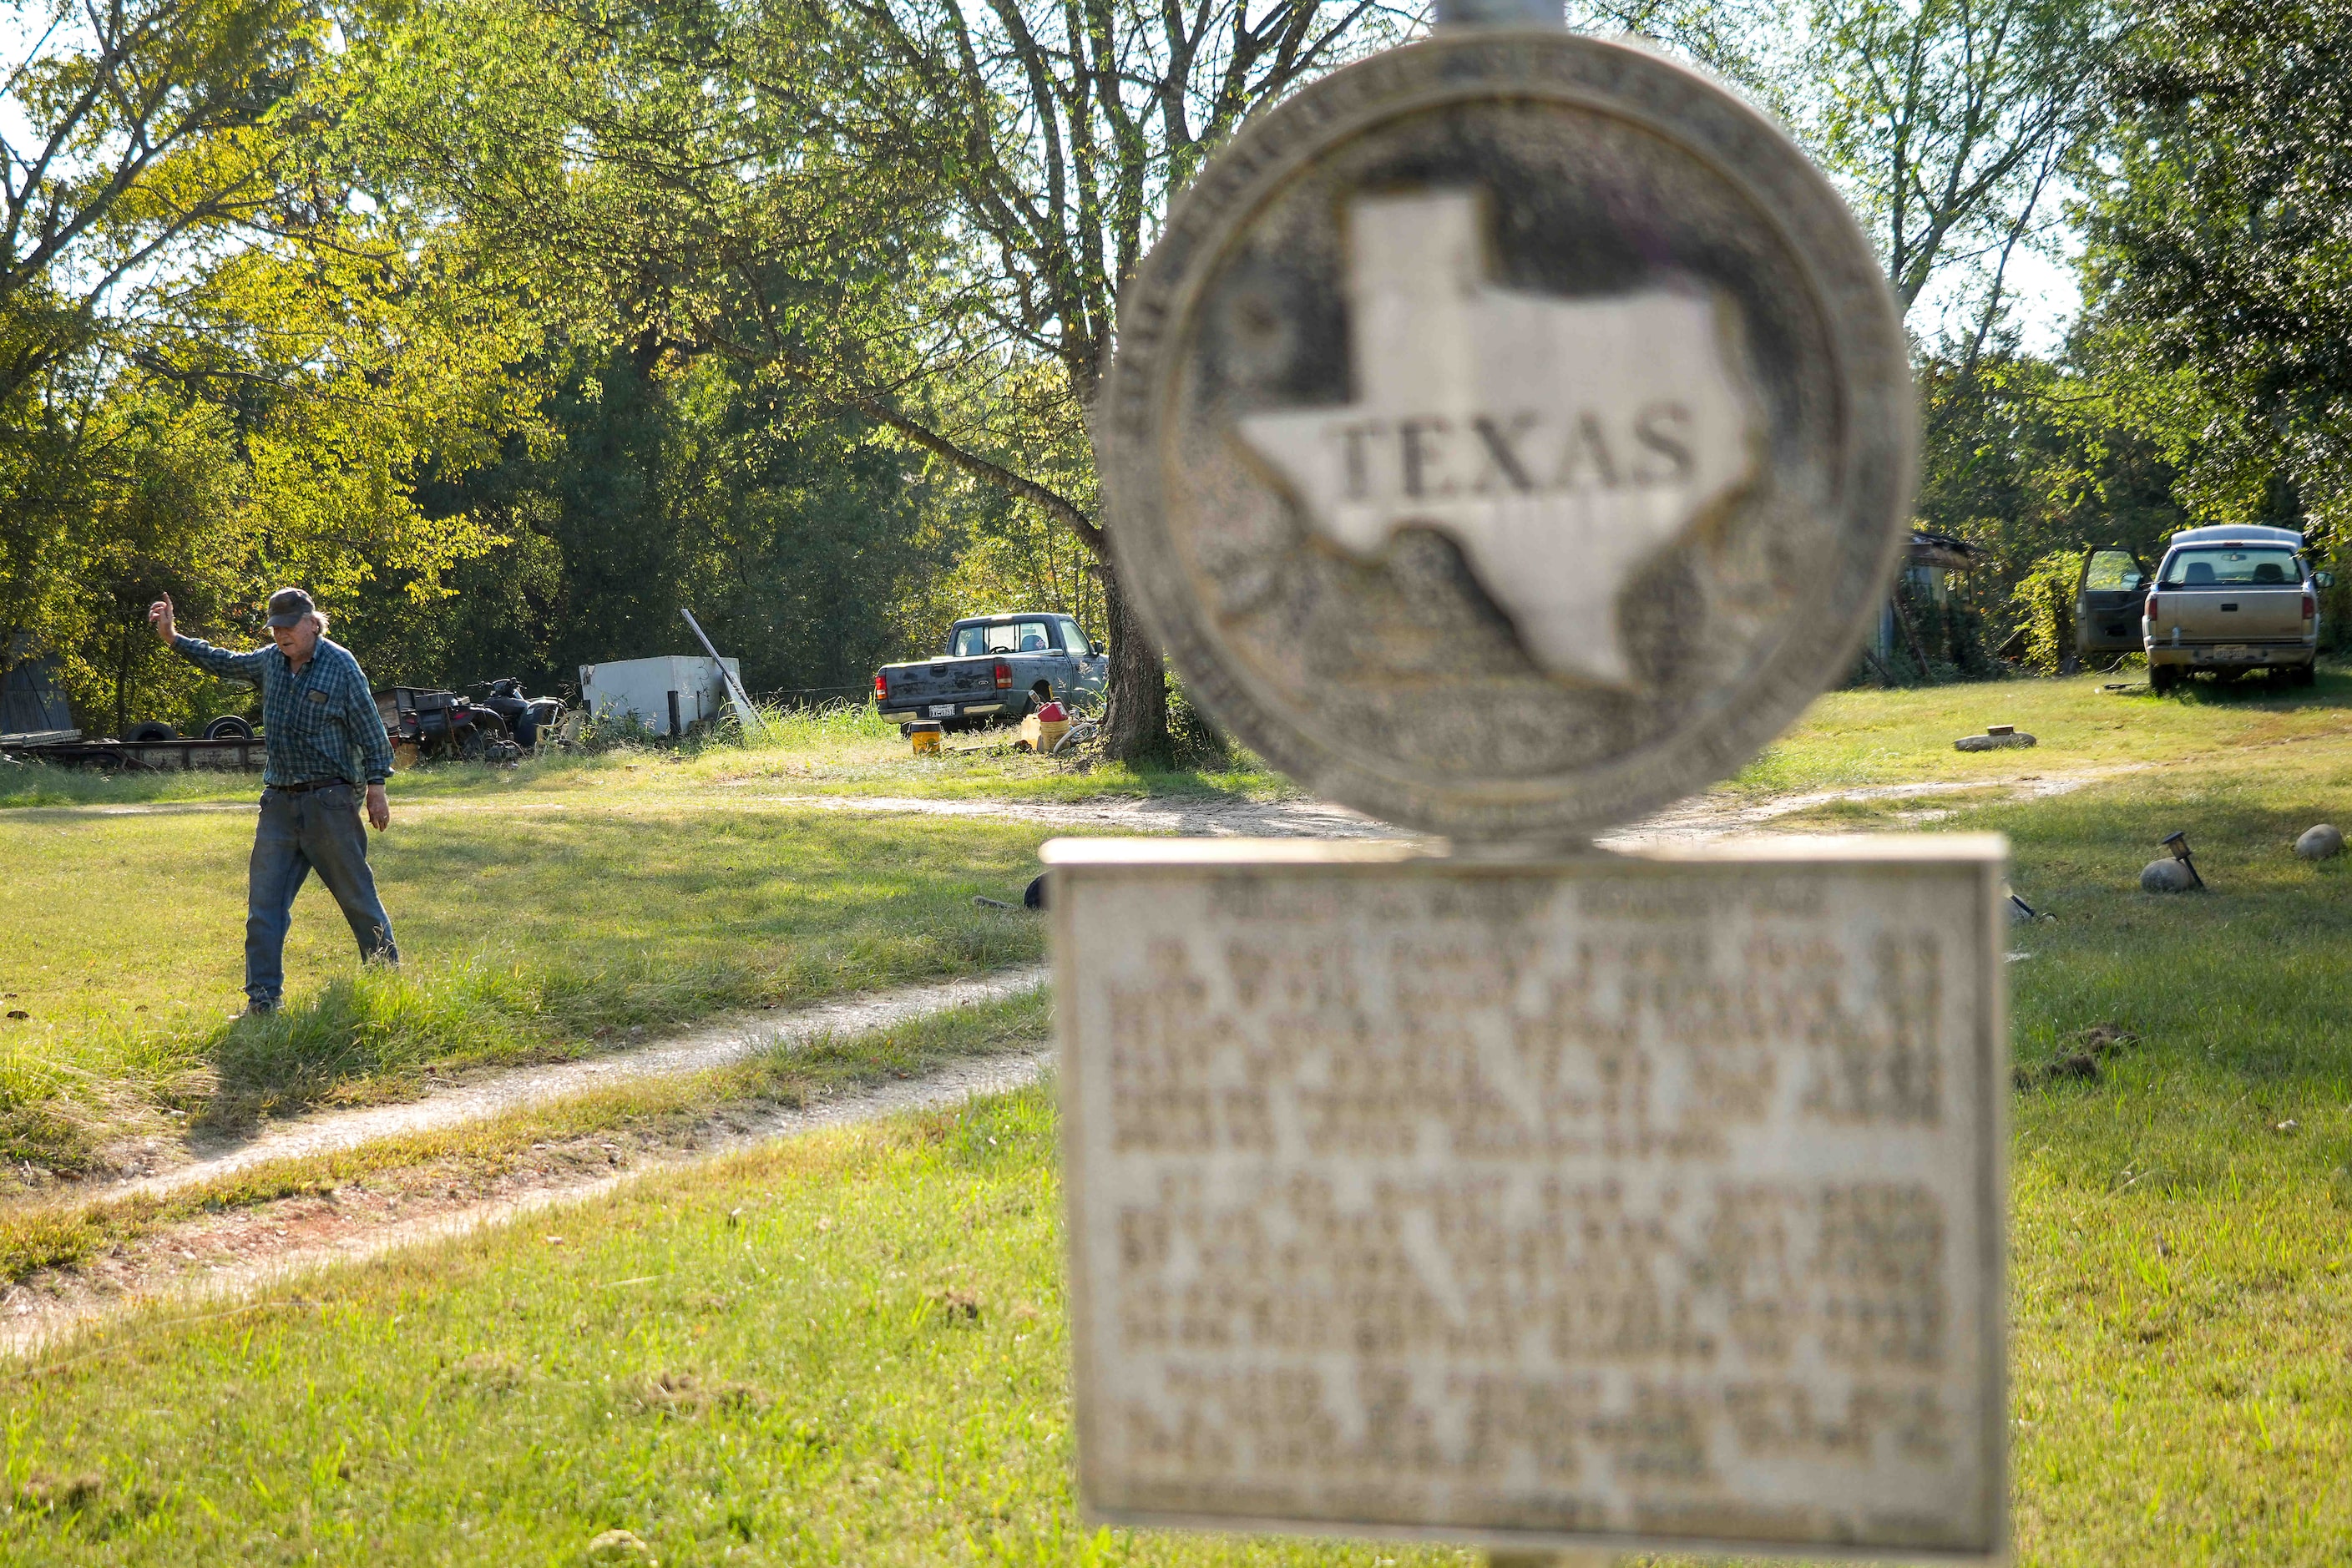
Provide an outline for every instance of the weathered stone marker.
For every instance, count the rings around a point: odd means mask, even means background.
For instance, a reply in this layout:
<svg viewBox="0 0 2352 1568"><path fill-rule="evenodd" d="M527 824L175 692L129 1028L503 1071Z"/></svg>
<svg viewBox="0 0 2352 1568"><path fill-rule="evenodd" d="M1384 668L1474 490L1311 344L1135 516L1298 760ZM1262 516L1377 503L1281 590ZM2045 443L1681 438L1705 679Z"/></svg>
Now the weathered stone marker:
<svg viewBox="0 0 2352 1568"><path fill-rule="evenodd" d="M1054 847L1081 1482L1089 1508L1111 1521L1425 1532L1464 1538L1585 1534L1675 1545L1818 1542L1899 1551L1982 1550L1998 1540L2002 1504L2000 1090L2008 1079L2000 997L2000 846L1958 836L1941 840L1763 841L1696 859L1473 863L1376 847L1066 840Z"/></svg>
<svg viewBox="0 0 2352 1568"><path fill-rule="evenodd" d="M1531 1550L1829 1548L1886 1556L1993 1557L2006 1542L2002 1308L2003 846L1990 837L1776 839L1674 855L1602 855L1590 835L1713 782L1769 740L1852 660L1906 541L1914 429L1903 331L1874 258L1834 194L1777 131L1710 83L1642 51L1538 29L1446 34L1334 74L1251 125L1181 200L1126 300L1104 431L1121 580L1194 692L1239 737L1316 790L1436 837L1421 845L1068 840L1051 845L1082 1500L1108 1522L1423 1536Z"/></svg>

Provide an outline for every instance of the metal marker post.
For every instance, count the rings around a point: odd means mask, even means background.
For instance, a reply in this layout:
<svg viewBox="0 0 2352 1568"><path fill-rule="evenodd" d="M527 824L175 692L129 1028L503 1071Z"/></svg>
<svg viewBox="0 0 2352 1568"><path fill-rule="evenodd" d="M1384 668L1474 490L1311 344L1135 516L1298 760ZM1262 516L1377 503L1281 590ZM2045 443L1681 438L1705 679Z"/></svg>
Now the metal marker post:
<svg viewBox="0 0 2352 1568"><path fill-rule="evenodd" d="M718 655L713 645L688 609L681 606L681 615L713 662L738 711L739 721L756 726L764 733L765 726L737 679Z"/></svg>

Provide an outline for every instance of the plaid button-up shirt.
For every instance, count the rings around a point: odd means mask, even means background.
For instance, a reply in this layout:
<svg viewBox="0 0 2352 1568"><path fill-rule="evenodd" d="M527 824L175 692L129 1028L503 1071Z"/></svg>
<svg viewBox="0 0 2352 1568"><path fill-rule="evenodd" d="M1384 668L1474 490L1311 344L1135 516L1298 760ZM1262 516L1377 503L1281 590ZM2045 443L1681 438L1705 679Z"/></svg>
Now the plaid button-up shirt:
<svg viewBox="0 0 2352 1568"><path fill-rule="evenodd" d="M310 659L299 672L275 645L240 654L179 634L172 648L212 674L257 682L262 691L266 750L265 785L285 785L330 779L381 784L393 773L393 753L378 707L360 667L349 650L321 637Z"/></svg>

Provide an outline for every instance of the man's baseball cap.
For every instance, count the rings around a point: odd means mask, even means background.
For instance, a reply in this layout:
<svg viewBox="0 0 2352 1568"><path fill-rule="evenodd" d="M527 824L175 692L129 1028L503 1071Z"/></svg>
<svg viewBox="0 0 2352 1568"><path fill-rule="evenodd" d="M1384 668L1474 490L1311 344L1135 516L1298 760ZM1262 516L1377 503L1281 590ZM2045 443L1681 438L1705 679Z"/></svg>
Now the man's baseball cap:
<svg viewBox="0 0 2352 1568"><path fill-rule="evenodd" d="M268 624L272 628L290 627L299 624L303 618L315 613L315 605L310 595L303 589L289 587L274 592L269 598Z"/></svg>

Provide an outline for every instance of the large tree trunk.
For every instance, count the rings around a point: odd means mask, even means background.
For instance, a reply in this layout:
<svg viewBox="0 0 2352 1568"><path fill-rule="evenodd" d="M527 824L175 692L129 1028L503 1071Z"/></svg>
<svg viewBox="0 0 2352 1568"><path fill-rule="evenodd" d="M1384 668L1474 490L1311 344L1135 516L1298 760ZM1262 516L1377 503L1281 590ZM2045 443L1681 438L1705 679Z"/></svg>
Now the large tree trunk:
<svg viewBox="0 0 2352 1568"><path fill-rule="evenodd" d="M1106 554L1097 563L1103 592L1108 647L1108 699L1104 728L1105 752L1112 761L1165 761L1170 755L1167 689L1161 656L1127 600L1114 567Z"/></svg>

